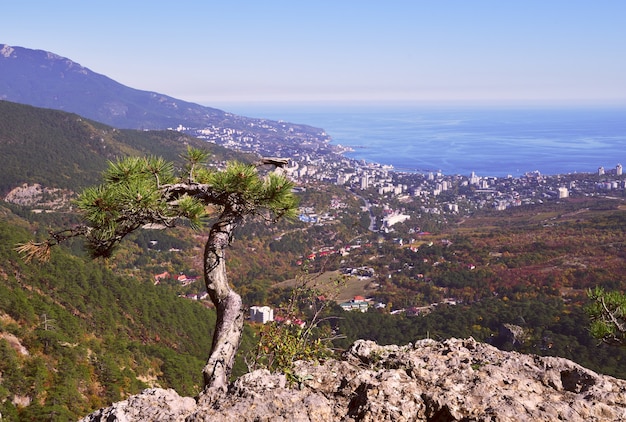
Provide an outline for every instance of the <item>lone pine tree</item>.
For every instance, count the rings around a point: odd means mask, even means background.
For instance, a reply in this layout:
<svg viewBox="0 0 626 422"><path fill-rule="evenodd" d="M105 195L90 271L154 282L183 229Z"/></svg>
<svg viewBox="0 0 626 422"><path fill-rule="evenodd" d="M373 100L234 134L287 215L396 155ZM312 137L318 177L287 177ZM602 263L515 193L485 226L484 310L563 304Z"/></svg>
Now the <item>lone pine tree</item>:
<svg viewBox="0 0 626 422"><path fill-rule="evenodd" d="M244 321L241 297L228 284L225 250L232 240L233 231L250 217L260 217L272 222L284 216L294 216L297 206L297 199L292 192L293 184L281 171L288 160L273 158L265 158L254 164L231 161L224 170L211 170L205 165L209 154L201 150L189 148L184 156L186 165L181 174L176 174L173 164L157 157L128 157L110 163L101 185L85 189L78 197L76 204L85 221L77 226L51 233L48 239L42 242L29 242L17 248L27 260L49 258L51 247L72 237L81 236L85 238L92 257L109 257L118 243L128 234L148 224L157 224L170 229L185 221L193 227L200 228L206 220L210 221L208 239L204 248L204 278L208 294L216 308L217 318L210 355L203 371L205 389L210 388L216 391L226 391L236 352L240 344ZM259 168L270 165L272 170L260 175Z"/></svg>

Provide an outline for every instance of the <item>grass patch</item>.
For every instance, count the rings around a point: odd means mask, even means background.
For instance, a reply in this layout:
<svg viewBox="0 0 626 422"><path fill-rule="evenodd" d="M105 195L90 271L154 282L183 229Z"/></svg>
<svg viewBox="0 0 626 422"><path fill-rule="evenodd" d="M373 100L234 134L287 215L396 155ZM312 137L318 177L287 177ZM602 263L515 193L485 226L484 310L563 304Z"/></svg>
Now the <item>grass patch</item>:
<svg viewBox="0 0 626 422"><path fill-rule="evenodd" d="M331 294L334 287L334 281L341 277L345 277L345 284L340 288L336 298L337 303L342 302L352 299L358 295L367 297L374 289L371 287L372 279L367 279L351 276L344 276L338 271L327 271L316 276L312 282L312 286L320 290L324 294ZM272 286L272 288L287 288L294 287L297 281L296 279L290 279Z"/></svg>

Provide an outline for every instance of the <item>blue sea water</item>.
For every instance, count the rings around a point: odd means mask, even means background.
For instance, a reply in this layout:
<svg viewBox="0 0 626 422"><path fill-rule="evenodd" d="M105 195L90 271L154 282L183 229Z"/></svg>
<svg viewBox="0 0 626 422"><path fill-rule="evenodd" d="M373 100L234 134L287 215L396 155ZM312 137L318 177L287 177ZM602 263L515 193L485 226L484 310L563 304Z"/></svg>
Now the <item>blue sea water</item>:
<svg viewBox="0 0 626 422"><path fill-rule="evenodd" d="M539 171L543 174L594 173L601 166L608 170L620 163L626 165L626 108L453 108L449 107L429 108L422 106L386 107L374 106L343 107L333 106L296 106L282 107L274 105L262 107L242 107L238 110L229 110L243 115L307 124L323 128L332 138L332 143L351 147L354 151L345 154L349 157L394 166L397 170L424 172L429 171L440 171L446 174L469 174L473 172L480 176L518 176L531 171Z"/></svg>

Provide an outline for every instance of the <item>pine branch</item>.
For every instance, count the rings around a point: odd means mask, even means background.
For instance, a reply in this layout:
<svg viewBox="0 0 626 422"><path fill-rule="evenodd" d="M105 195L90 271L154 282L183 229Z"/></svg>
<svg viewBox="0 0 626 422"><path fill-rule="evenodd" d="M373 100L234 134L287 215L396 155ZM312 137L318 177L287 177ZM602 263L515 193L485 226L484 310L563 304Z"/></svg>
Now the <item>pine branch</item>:
<svg viewBox="0 0 626 422"><path fill-rule="evenodd" d="M87 226L81 225L76 227L55 232L49 232L49 238L43 242L38 242L30 241L24 244L18 244L15 249L19 254L23 256L26 262L31 262L34 260L45 262L49 261L51 254L51 247L57 245L62 242L74 237L87 235L91 230L91 228Z"/></svg>
<svg viewBox="0 0 626 422"><path fill-rule="evenodd" d="M614 324L618 331L623 334L626 333L626 328L623 323L620 323L618 319L616 317L614 313L618 311L612 311L608 309L607 305L606 305L604 297L599 297L600 301L605 311L605 315L609 318L611 323Z"/></svg>

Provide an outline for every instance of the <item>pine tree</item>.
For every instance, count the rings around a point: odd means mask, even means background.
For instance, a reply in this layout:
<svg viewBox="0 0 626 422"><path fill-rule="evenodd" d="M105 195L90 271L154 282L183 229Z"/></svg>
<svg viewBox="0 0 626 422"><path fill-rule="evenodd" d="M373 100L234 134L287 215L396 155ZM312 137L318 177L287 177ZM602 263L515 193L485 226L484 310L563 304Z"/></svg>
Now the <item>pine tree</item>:
<svg viewBox="0 0 626 422"><path fill-rule="evenodd" d="M185 222L196 228L204 226L205 221L210 220L209 236L204 248L204 277L207 290L218 314L212 344L212 349L203 373L205 387L220 392L226 391L236 352L240 343L244 320L241 297L230 287L227 276L225 251L231 242L234 230L250 217L259 217L271 222L284 216L295 216L297 201L292 192L293 183L281 172L288 160L272 158L265 158L254 164L232 161L222 170L210 170L206 165L208 155L205 151L188 148L185 158L186 166L180 175L175 174L174 164L157 157L128 157L110 163L101 185L84 189L75 203L84 217L84 224L52 233L46 241L38 243L32 241L17 248L27 260L49 259L51 247L75 236L84 236L92 257L110 257L119 242L128 234L147 225L159 225L170 229ZM263 175L258 170L265 166L272 166L272 170Z"/></svg>

